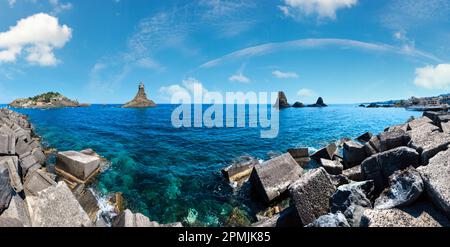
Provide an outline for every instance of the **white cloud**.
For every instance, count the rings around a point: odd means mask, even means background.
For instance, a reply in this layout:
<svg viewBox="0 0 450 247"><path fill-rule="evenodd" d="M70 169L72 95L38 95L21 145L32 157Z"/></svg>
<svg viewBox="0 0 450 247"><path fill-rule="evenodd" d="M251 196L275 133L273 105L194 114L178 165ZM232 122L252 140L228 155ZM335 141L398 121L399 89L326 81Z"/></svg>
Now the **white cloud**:
<svg viewBox="0 0 450 247"><path fill-rule="evenodd" d="M315 92L313 90L305 88L301 89L297 92L297 94L298 96L303 97L311 97L315 96Z"/></svg>
<svg viewBox="0 0 450 247"><path fill-rule="evenodd" d="M416 76L414 81L415 85L428 89L448 89L450 86L450 64L440 64L436 66L428 66L416 69Z"/></svg>
<svg viewBox="0 0 450 247"><path fill-rule="evenodd" d="M236 82L246 83L250 83L251 80L247 77L241 73L237 73L239 74L231 75L233 76L229 77L229 81Z"/></svg>
<svg viewBox="0 0 450 247"><path fill-rule="evenodd" d="M167 100L169 101L173 98L171 97L177 96L179 97L184 95L185 96L193 97L195 95L199 95L200 93L204 95L208 94L209 92L203 85L200 81L196 79L191 77L182 81L181 85L177 84L172 85L168 86L164 86L159 89L160 96L163 100ZM195 99L194 97L194 103L202 103L202 99Z"/></svg>
<svg viewBox="0 0 450 247"><path fill-rule="evenodd" d="M389 28L396 30L400 29L404 30L421 29L425 24L436 23L441 23L447 19L450 14L450 2L447 0L392 0L387 2L386 6L381 11L380 17L378 18L383 25Z"/></svg>
<svg viewBox="0 0 450 247"><path fill-rule="evenodd" d="M404 47L398 47L386 44L371 43L354 40L344 39L300 39L291 41L275 43L268 43L239 50L209 61L201 65L200 68L208 68L213 67L225 62L239 59L265 55L276 52L289 50L302 49L312 49L322 47L328 47L333 46L345 48L351 48L376 52L380 52L391 53L409 56L418 57L440 62L441 60L433 55L416 49L412 46L410 50L405 50Z"/></svg>
<svg viewBox="0 0 450 247"><path fill-rule="evenodd" d="M149 57L143 57L145 58L141 58L136 61L136 65L138 65L138 66L146 69L159 70L159 71L163 70L163 69L160 64L153 59Z"/></svg>
<svg viewBox="0 0 450 247"><path fill-rule="evenodd" d="M50 5L53 7L52 14L58 14L64 11L72 9L73 6L72 3L68 2L64 3L59 2L59 0L49 0Z"/></svg>
<svg viewBox="0 0 450 247"><path fill-rule="evenodd" d="M14 7L14 6L16 2L16 0L8 0L8 3L11 8Z"/></svg>
<svg viewBox="0 0 450 247"><path fill-rule="evenodd" d="M15 62L24 50L27 53L26 60L31 63L43 66L52 66L57 64L58 60L54 54L54 49L58 49L64 47L67 42L71 39L72 31L67 25L60 25L58 19L45 13L40 13L29 17L19 20L16 25L12 27L6 32L0 32L0 62Z"/></svg>
<svg viewBox="0 0 450 247"><path fill-rule="evenodd" d="M303 16L307 16L316 15L320 18L336 19L336 14L337 10L344 8L350 8L357 4L358 0L284 0L284 5L278 6L281 12L286 16L297 18L301 18Z"/></svg>
<svg viewBox="0 0 450 247"><path fill-rule="evenodd" d="M272 74L274 76L281 79L293 78L297 78L299 77L297 73L293 72L284 72L277 70L275 71L273 71Z"/></svg>

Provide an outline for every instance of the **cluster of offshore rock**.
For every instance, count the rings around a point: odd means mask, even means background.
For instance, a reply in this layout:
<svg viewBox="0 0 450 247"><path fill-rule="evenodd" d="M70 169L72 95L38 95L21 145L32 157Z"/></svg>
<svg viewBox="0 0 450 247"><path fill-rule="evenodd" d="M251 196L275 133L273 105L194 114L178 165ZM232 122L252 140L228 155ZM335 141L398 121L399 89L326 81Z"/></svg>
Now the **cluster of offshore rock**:
<svg viewBox="0 0 450 247"><path fill-rule="evenodd" d="M327 107L327 106L324 102L323 98L321 97L319 97L315 104L305 105L303 103L299 102L295 102L293 105L289 104L286 96L284 92L282 91L281 90L278 94L277 102L275 103L275 107L277 107L279 109L283 109L292 107L293 108L313 107Z"/></svg>
<svg viewBox="0 0 450 247"><path fill-rule="evenodd" d="M29 122L26 116L5 108L0 110L0 227L69 227L96 226L133 227L180 226L180 223L161 225L138 213L132 213L129 209L124 210L124 203L120 193L114 194L109 201L111 212L105 212L101 210L97 195L89 186L93 181L95 176L107 168L108 162L92 150L56 152L56 165L50 162L50 156L55 155L53 151L43 148L40 142L40 138L35 134L33 125Z"/></svg>
<svg viewBox="0 0 450 247"><path fill-rule="evenodd" d="M257 215L258 220L253 226L362 227L392 226L399 227L423 227L450 226L450 146L450 113L426 112L423 117L408 122L402 125L389 127L383 132L377 135L366 133L355 139L345 138L336 143L332 143L312 154L305 148L294 148L283 154L261 164L250 160L229 166L222 171L230 181L238 187L245 184L251 187L251 193L258 195L259 200L267 205L268 209ZM276 212L267 215L267 211Z"/></svg>

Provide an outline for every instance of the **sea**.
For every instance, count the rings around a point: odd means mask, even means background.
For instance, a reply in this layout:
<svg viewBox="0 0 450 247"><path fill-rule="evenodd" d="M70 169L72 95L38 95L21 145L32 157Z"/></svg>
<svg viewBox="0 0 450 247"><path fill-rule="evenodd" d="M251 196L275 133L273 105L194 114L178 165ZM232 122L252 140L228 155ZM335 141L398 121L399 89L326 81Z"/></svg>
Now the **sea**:
<svg viewBox="0 0 450 247"><path fill-rule="evenodd" d="M177 105L160 105L154 108L140 109L124 109L117 105L93 105L87 108L41 109L12 109L28 115L45 145L61 150L79 150L91 148L111 162L110 168L100 175L93 186L98 193L105 197L115 192L122 192L126 203L126 207L135 212L139 212L160 223L182 222L185 226L225 226L230 224L230 220L235 219L237 212L247 223L255 221L255 213L262 206L249 196L249 192L236 189L223 178L220 170L243 157L250 156L262 161L295 147L309 147L312 152L330 143L345 137L354 138L368 131L377 134L389 126L405 123L409 118L422 116L420 112L408 111L402 108L362 108L355 105L334 105L324 108L291 108L279 111L279 133L276 138L268 139L261 138L261 128L241 127L237 128L174 128L170 118Z"/></svg>

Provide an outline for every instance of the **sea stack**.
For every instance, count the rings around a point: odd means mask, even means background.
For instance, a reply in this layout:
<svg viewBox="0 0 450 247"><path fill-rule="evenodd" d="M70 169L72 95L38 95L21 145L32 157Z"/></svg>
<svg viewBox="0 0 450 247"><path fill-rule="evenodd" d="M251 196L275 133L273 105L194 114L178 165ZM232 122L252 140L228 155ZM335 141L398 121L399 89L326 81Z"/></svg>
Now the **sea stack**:
<svg viewBox="0 0 450 247"><path fill-rule="evenodd" d="M148 99L145 92L145 87L143 83L141 82L139 85L138 93L137 94L133 100L129 102L122 106L122 108L140 108L155 107L156 105L153 101Z"/></svg>
<svg viewBox="0 0 450 247"><path fill-rule="evenodd" d="M280 109L288 108L292 106L288 103L287 98L284 92L282 91L281 90L278 94L278 98L276 103L275 106L276 107L278 107Z"/></svg>
<svg viewBox="0 0 450 247"><path fill-rule="evenodd" d="M316 103L311 105L308 105L308 107L327 107L327 106L324 102L323 98L321 97L319 97Z"/></svg>

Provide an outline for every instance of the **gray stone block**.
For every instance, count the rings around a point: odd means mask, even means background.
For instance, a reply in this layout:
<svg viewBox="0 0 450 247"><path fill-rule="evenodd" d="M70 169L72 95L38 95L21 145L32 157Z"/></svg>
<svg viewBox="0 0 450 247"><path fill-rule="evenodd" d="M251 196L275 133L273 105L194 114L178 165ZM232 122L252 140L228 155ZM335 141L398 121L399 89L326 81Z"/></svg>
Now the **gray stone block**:
<svg viewBox="0 0 450 247"><path fill-rule="evenodd" d="M427 166L422 166L417 169L422 175L425 187L425 190L428 197L438 209L440 209L446 216L450 218L450 163L449 159L450 155L450 150L446 150L437 154L437 155L432 158Z"/></svg>
<svg viewBox="0 0 450 247"><path fill-rule="evenodd" d="M312 153L311 158L317 161L318 161L322 158L324 159L333 160L335 155L337 155L337 145L334 143L332 143L327 146L317 151L313 154Z"/></svg>
<svg viewBox="0 0 450 247"><path fill-rule="evenodd" d="M33 155L40 165L44 165L46 161L46 157L41 148L34 148L31 153Z"/></svg>
<svg viewBox="0 0 450 247"><path fill-rule="evenodd" d="M428 203L417 203L412 206L400 209L394 209L378 210L366 209L363 214L360 226L365 227L442 227L442 226L446 227L450 226L449 220L444 216L434 209L432 205Z"/></svg>
<svg viewBox="0 0 450 247"><path fill-rule="evenodd" d="M296 181L302 174L303 170L296 162L289 153L287 153L282 155L256 166L253 170L250 180L252 184L254 189L259 193L266 202L270 202L277 198L287 190L289 185Z"/></svg>
<svg viewBox="0 0 450 247"><path fill-rule="evenodd" d="M159 227L159 225L157 222L153 222L149 220L149 218L139 213L133 214L129 209L125 209L124 212L115 218L113 223L113 227Z"/></svg>
<svg viewBox="0 0 450 247"><path fill-rule="evenodd" d="M344 168L348 169L355 166L360 165L363 160L366 159L367 155L364 146L360 144L353 141L348 141L344 143L343 148L343 152Z"/></svg>
<svg viewBox="0 0 450 247"><path fill-rule="evenodd" d="M340 162L336 160L332 161L333 160L320 159L320 163L321 165L329 174L334 175L338 175L342 174L343 170L343 166Z"/></svg>
<svg viewBox="0 0 450 247"><path fill-rule="evenodd" d="M410 142L411 138L408 133L404 131L399 130L397 131L385 132L381 133L378 137L380 141L380 152L382 152L390 150L399 147L404 146L408 146L409 140Z"/></svg>
<svg viewBox="0 0 450 247"><path fill-rule="evenodd" d="M413 149L406 147L400 147L395 149L394 149L374 155L364 161L361 165L361 169L363 176L365 180L373 180L375 184L375 189L376 193L378 193L388 186L389 177L396 171L405 169L411 166L415 167L419 167L419 154Z"/></svg>
<svg viewBox="0 0 450 247"><path fill-rule="evenodd" d="M448 145L450 144L450 133L446 133L440 132L438 127L427 123L409 132L411 136L411 140L409 144L410 147L418 151L421 156L421 164L424 165L428 164L429 159L441 151L446 150Z"/></svg>
<svg viewBox="0 0 450 247"><path fill-rule="evenodd" d="M24 179L33 166L34 167L40 167L40 165L34 156L29 153L29 155L24 157L18 160L21 168L22 176Z"/></svg>
<svg viewBox="0 0 450 247"><path fill-rule="evenodd" d="M12 198L10 202L9 207L2 213L1 217L5 217L15 219L19 221L22 225L26 227L30 227L31 225L30 219L28 213L27 207L24 200L18 195L16 193Z"/></svg>
<svg viewBox="0 0 450 247"><path fill-rule="evenodd" d="M46 189L41 191L35 196L27 196L26 200L30 217L31 225L34 227L84 227L92 226L92 223L88 216L79 203L71 191L64 182L61 182L56 185L51 186Z"/></svg>
<svg viewBox="0 0 450 247"><path fill-rule="evenodd" d="M6 167L8 169L10 178L10 184L16 193L21 193L19 192L23 191L23 187L21 179L19 175L18 166L18 158L15 156L6 156L4 157L0 157L0 166Z"/></svg>
<svg viewBox="0 0 450 247"><path fill-rule="evenodd" d="M330 198L336 189L329 176L323 168L317 168L306 173L288 188L293 202L300 218L303 224L306 225L312 223L320 216L328 213L330 209Z"/></svg>
<svg viewBox="0 0 450 247"><path fill-rule="evenodd" d="M18 158L22 158L29 155L32 151L32 149L29 144L28 144L23 140L18 140L16 144L16 154L20 157Z"/></svg>
<svg viewBox="0 0 450 247"><path fill-rule="evenodd" d="M425 116L424 117L418 118L413 120L409 122L408 123L408 130L413 130L422 127L424 125L428 124L432 124L433 122L433 120Z"/></svg>
<svg viewBox="0 0 450 247"><path fill-rule="evenodd" d="M3 155L14 155L16 151L15 150L15 146L16 139L15 135L4 134L0 134L0 154Z"/></svg>
<svg viewBox="0 0 450 247"><path fill-rule="evenodd" d="M58 152L57 157L56 167L61 169L82 180L86 180L99 166L101 160L97 157L89 155L74 151L67 151L63 152Z"/></svg>
<svg viewBox="0 0 450 247"><path fill-rule="evenodd" d="M24 189L27 196L30 195L36 196L39 192L48 188L52 186L56 185L56 182L49 177L44 171L40 170L35 170L27 176L24 185Z"/></svg>

